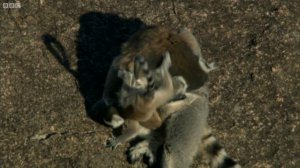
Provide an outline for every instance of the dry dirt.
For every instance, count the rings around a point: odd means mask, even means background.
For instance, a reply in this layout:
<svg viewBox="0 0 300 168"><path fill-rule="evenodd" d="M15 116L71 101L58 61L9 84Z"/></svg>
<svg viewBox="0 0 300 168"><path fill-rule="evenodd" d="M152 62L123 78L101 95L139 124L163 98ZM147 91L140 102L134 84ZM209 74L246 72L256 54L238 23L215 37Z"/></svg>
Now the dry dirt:
<svg viewBox="0 0 300 168"><path fill-rule="evenodd" d="M131 1L114 0L66 1L27 0L21 2L22 7L18 9L0 9L0 124L1 128L0 141L0 167L90 167L107 168L146 167L142 164L130 165L125 158L126 145L112 151L104 147L104 142L111 134L111 130L98 122L88 112L92 104L100 98L107 70L112 60L120 51L120 45L133 33L145 25L168 25L174 27L190 27L201 43L204 57L208 60L216 62L219 69L211 73L210 79L211 101L211 110L209 122L213 127L217 136L230 154L246 167L269 168L300 168L300 105L299 90L300 76L300 1L259 0L189 1L169 1L160 2L155 0ZM194 167L203 167L198 157Z"/></svg>

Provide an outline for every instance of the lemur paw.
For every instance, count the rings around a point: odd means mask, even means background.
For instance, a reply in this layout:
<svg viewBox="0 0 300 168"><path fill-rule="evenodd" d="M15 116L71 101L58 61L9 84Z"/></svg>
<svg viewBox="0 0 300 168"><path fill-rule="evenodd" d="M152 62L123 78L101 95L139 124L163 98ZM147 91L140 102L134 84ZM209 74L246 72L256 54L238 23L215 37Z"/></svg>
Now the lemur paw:
<svg viewBox="0 0 300 168"><path fill-rule="evenodd" d="M181 76L175 76L174 78L173 76L174 83L175 81L178 88L177 89L177 93L184 94L186 92L188 85L185 79Z"/></svg>
<svg viewBox="0 0 300 168"><path fill-rule="evenodd" d="M186 98L186 95L185 94L188 86L185 80L182 76L174 76L172 79L174 88L174 92L175 94L173 100L181 100Z"/></svg>
<svg viewBox="0 0 300 168"><path fill-rule="evenodd" d="M134 163L141 159L143 155L139 150L138 148L134 147L133 147L129 149L129 154L128 154L129 156L128 157L130 162L133 163Z"/></svg>
<svg viewBox="0 0 300 168"><path fill-rule="evenodd" d="M214 62L210 63L207 63L204 59L200 57L198 61L199 64L201 68L204 72L208 73L213 70L217 69L217 68Z"/></svg>
<svg viewBox="0 0 300 168"><path fill-rule="evenodd" d="M120 146L120 143L117 138L113 136L114 137L109 138L107 141L105 146L111 148L113 149L111 150L115 150L116 149L119 144Z"/></svg>
<svg viewBox="0 0 300 168"><path fill-rule="evenodd" d="M148 156L148 163L151 167L155 162L155 158L152 152L150 150L146 152L145 155L147 158Z"/></svg>
<svg viewBox="0 0 300 168"><path fill-rule="evenodd" d="M112 127L113 128L117 128L124 124L124 119L120 116L116 114L113 114L112 117L111 121L104 120L104 123Z"/></svg>
<svg viewBox="0 0 300 168"><path fill-rule="evenodd" d="M153 165L153 164L155 160L155 158L152 152L149 148L149 143L146 141L142 141L144 142L141 142L134 146L129 149L129 158L132 163L136 162L136 161L141 159L143 156L144 154L148 159L148 161L149 165Z"/></svg>

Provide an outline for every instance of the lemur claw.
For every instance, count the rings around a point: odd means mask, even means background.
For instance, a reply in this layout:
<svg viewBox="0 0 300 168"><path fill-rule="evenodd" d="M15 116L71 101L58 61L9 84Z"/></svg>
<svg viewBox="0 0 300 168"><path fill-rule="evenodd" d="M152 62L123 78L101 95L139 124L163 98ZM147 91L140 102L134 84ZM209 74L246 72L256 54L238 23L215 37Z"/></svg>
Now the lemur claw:
<svg viewBox="0 0 300 168"><path fill-rule="evenodd" d="M120 146L120 144L116 137L112 136L114 137L109 138L107 141L105 146L111 148L113 149L111 150L115 150L116 149L119 144Z"/></svg>

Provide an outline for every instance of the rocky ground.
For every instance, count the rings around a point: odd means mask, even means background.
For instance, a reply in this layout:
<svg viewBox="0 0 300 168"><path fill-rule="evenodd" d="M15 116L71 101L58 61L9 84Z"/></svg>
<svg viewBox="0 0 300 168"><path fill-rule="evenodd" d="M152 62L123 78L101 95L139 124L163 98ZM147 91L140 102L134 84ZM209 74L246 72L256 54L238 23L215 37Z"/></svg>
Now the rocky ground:
<svg viewBox="0 0 300 168"><path fill-rule="evenodd" d="M0 9L0 122L1 129L0 140L0 167L92 167L104 168L146 167L141 163L132 165L127 162L125 153L126 145L112 151L104 147L104 142L111 134L111 130L90 117L88 112L92 104L101 97L105 77L111 61L120 51L120 45L133 33L145 25L168 25L174 27L188 27L192 30L201 43L204 57L208 60L216 62L219 69L211 73L210 79L211 101L211 110L209 121L218 137L230 155L237 159L244 167L271 168L300 168L300 107L299 103L300 63L300 2L296 0L286 1L275 0L255 1L250 0L200 1L169 1L160 2L155 0L131 1L112 0L64 1L29 0L21 3L21 9ZM194 167L205 166L198 157Z"/></svg>

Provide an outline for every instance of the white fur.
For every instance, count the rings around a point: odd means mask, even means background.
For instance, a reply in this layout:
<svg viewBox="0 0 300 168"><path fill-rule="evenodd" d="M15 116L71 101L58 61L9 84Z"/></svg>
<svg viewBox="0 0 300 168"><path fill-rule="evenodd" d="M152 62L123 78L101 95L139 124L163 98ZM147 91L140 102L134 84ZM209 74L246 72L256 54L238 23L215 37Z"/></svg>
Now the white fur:
<svg viewBox="0 0 300 168"><path fill-rule="evenodd" d="M136 160L140 158L145 154L149 159L149 162L152 163L153 163L155 158L152 152L149 147L149 143L146 139L145 141L143 141L139 143L135 146L131 147L130 150L129 156L131 160Z"/></svg>
<svg viewBox="0 0 300 168"><path fill-rule="evenodd" d="M120 116L116 114L113 114L112 119L113 120L109 121L104 120L104 123L112 127L113 128L117 128L124 124L124 119Z"/></svg>

